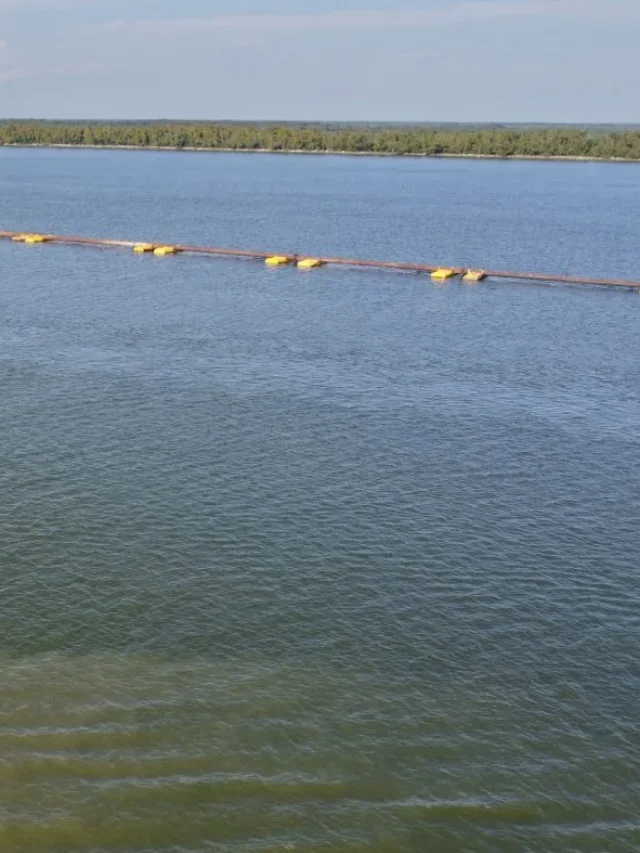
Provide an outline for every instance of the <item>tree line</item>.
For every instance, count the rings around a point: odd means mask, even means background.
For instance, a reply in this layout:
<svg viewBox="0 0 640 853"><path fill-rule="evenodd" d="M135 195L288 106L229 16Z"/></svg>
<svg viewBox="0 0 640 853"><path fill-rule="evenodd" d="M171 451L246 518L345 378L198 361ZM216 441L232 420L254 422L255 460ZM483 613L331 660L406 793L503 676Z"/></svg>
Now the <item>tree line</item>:
<svg viewBox="0 0 640 853"><path fill-rule="evenodd" d="M500 127L356 126L273 124L142 122L91 122L0 121L0 145L45 145L123 146L182 149L208 149L362 153L396 155L452 155L514 157L557 157L640 160L640 130L593 130L567 127L529 128Z"/></svg>

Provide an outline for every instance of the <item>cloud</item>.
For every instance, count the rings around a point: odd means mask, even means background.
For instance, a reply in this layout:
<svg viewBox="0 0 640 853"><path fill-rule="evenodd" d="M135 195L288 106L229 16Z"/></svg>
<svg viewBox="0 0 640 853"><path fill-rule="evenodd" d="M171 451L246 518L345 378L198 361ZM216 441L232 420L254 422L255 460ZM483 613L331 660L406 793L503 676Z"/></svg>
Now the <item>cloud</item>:
<svg viewBox="0 0 640 853"><path fill-rule="evenodd" d="M72 76L96 73L100 73L108 69L102 63L86 63L66 64L47 66L30 66L26 65L9 67L10 68L0 69L0 84L17 80L34 79L55 76Z"/></svg>
<svg viewBox="0 0 640 853"><path fill-rule="evenodd" d="M474 18L483 18L498 15L516 15L525 14L528 3L514 2L507 0L467 0L463 2L440 5L428 10L368 10L336 12L317 14L238 14L197 18L130 20L113 21L106 27L112 31L177 32L219 32L256 31L265 33L320 31L379 30L416 28Z"/></svg>
<svg viewBox="0 0 640 853"><path fill-rule="evenodd" d="M43 5L42 0L0 0L0 12L9 11L27 12L35 7Z"/></svg>
<svg viewBox="0 0 640 853"><path fill-rule="evenodd" d="M460 24L500 18L545 17L565 16L582 18L640 17L640 0L607 0L606 5L600 0L447 0L439 0L432 8L419 10L374 10L340 11L317 14L235 14L196 18L117 20L102 26L108 31L152 34L207 33L280 33L417 29Z"/></svg>
<svg viewBox="0 0 640 853"><path fill-rule="evenodd" d="M10 69L2 70L0 68L0 84L24 78L29 76L23 73L25 69L8 68Z"/></svg>
<svg viewBox="0 0 640 853"><path fill-rule="evenodd" d="M0 0L0 11L24 12L26 13L37 9L49 12L58 12L73 9L80 7L90 7L96 5L96 0ZM113 4L116 0L108 0L109 4Z"/></svg>

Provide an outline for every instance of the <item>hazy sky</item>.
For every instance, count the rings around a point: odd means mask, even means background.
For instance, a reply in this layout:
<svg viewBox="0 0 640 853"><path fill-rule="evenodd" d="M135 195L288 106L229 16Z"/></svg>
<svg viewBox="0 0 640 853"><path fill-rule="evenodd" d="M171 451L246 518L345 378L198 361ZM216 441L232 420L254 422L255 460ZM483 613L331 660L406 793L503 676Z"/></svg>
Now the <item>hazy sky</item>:
<svg viewBox="0 0 640 853"><path fill-rule="evenodd" d="M433 121L496 121L640 122L640 50L640 0L0 0L0 117L51 117L378 120Z"/></svg>

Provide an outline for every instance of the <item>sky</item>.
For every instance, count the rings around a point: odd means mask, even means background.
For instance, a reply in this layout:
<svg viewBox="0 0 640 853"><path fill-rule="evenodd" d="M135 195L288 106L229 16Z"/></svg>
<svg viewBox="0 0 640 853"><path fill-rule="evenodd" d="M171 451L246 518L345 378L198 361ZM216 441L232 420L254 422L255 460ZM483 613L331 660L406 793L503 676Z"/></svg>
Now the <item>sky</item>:
<svg viewBox="0 0 640 853"><path fill-rule="evenodd" d="M0 117L140 119L383 121L640 123L640 49L640 0L0 0Z"/></svg>

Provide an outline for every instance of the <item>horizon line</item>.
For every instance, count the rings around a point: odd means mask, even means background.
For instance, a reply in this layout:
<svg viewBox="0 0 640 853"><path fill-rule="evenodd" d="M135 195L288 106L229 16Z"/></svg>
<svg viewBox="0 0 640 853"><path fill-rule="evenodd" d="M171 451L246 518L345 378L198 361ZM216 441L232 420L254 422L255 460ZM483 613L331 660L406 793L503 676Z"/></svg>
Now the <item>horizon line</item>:
<svg viewBox="0 0 640 853"><path fill-rule="evenodd" d="M558 127L613 127L622 126L640 128L640 121L559 121L490 119L476 120L417 120L357 119L316 119L300 118L294 119L262 118L243 118L239 119L225 118L174 118L157 116L152 118L62 117L46 118L35 116L0 116L0 123L11 122L74 122L95 123L99 122L116 123L152 123L156 122L182 124L261 124L284 125L370 125L387 126L402 125L414 127L432 126L430 127L455 126L469 127L505 125L513 127L523 126Z"/></svg>

